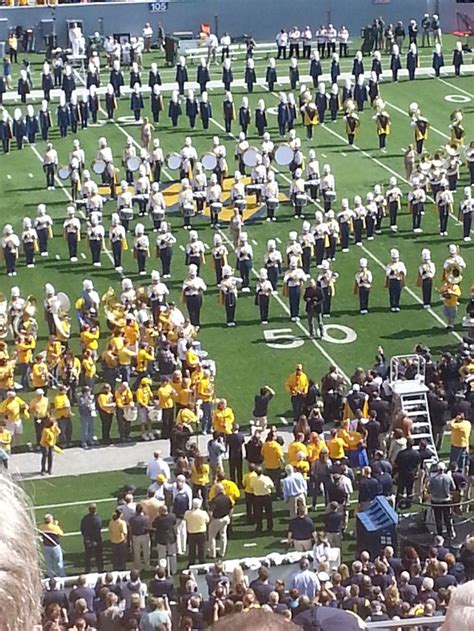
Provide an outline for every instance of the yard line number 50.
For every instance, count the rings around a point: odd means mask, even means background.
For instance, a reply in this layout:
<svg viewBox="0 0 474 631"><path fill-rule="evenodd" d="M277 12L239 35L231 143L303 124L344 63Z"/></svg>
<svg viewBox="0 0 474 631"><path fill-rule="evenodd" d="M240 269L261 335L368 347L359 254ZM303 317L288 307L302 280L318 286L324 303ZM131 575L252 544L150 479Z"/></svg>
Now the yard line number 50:
<svg viewBox="0 0 474 631"><path fill-rule="evenodd" d="M294 335L291 328L282 328L280 329L271 329L263 331L264 336L267 346L279 350L284 350L297 348L303 345L305 340L300 337ZM324 326L324 334L322 340L334 344L349 344L355 342L357 338L356 332L349 327L336 324L329 324Z"/></svg>

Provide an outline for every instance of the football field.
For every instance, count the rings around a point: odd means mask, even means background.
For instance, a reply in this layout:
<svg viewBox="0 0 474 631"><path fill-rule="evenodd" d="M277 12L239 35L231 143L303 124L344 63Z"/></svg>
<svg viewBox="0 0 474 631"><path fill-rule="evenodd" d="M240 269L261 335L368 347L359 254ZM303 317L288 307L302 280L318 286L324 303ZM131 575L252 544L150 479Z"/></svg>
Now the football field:
<svg viewBox="0 0 474 631"><path fill-rule="evenodd" d="M457 108L463 109L467 143L474 137L473 76L444 76L439 80L426 77L394 84L385 78L379 88L393 123L385 154L379 151L373 112L367 104L361 118L360 132L352 149L347 144L342 111L336 121L317 126L312 141L308 141L300 118L296 127L305 155L314 147L321 166L329 163L336 178L337 202L333 205L337 213L342 197L365 196L377 183L386 188L391 176L397 176L404 198L396 235L388 230L388 219L384 219L383 234L359 247L351 244L349 254L338 251L332 267L339 275L330 319L325 320L326 333L322 341L309 338L302 305L300 322L290 322L288 302L282 291L271 299L269 324L262 327L253 293L239 295L235 328L226 328L224 308L220 305L210 255L214 234L205 215L193 218L193 226L210 249L201 273L208 286L203 307L199 340L217 364L216 396L227 398L241 425L247 425L251 416L254 396L265 382L277 391L270 407L271 423L292 422L284 382L296 363L303 362L308 375L318 382L330 364L335 364L348 380L356 366L370 367L380 344L388 356L409 353L419 341L429 346L435 356L458 345L463 336L460 320L474 280L473 245L464 243L457 209L469 176L463 163L447 237L440 237L436 210L432 202L427 202L422 234L413 235L406 199L408 190L403 163L403 151L415 140L408 113L409 104L416 101L431 125L426 148L430 153L450 142L450 113ZM46 191L42 162L45 145L39 138L35 147L26 145L20 153L13 144L10 155L0 155L0 203L3 224L11 223L19 235L24 216L35 217L37 204L44 202L55 223L48 259L37 257L35 269L27 269L21 256L17 278L7 278L1 265L1 292L8 297L12 286L19 285L22 296L31 295L37 298L40 329L37 350L43 350L47 338L41 309L45 281L68 294L72 304L80 296L83 278L90 278L101 296L110 286L119 294L122 277L130 277L137 286L148 286L150 277L139 276L131 251L124 253L124 275L115 272L109 251L102 252L102 268L93 268L86 240L81 241L78 263L69 262L62 227L70 197L69 182L57 180L55 191ZM181 116L178 128L172 128L166 112L170 91L168 84L174 82L175 69L161 69L165 109L155 130L165 154L181 150L186 136L191 135L199 156L210 150L215 134L226 147L230 174L236 169L233 157L239 130L238 121L234 121L231 135L224 132L222 110L223 88L215 88L208 92L214 113L208 130L203 130L198 119L196 129L190 134L187 116ZM435 288L441 285L441 270L450 243L457 243L468 266L462 284L462 301L455 332L446 332L441 302L436 292L432 309L424 310L416 280L422 248L430 248L437 270ZM143 474L118 471L76 478L37 480L27 484L34 502L44 513L49 505L111 497L131 477L142 490L146 482ZM106 136L118 166L128 136L139 146L141 125L134 123L127 95L120 100L114 122L107 122L105 111L100 112L98 125L76 133L86 154L87 166L94 160L100 136ZM277 223L266 223L264 207L257 207L251 197L246 214L246 227L254 252L254 275L262 267L267 240L274 237L283 253L291 230L301 230L301 220L294 219L291 204L284 200L277 211ZM177 238L172 265L172 279L167 283L172 297L179 305L182 280L185 275L184 246L188 238L177 207L178 172L163 169L162 187L168 207L167 217ZM252 116L248 137L251 146L260 146L252 115L258 100L264 98L267 110L268 129L275 144L285 141L279 137L276 115L279 91L290 89L286 83L272 93L259 84L249 96L245 88L235 87L232 91L237 112L242 97L248 95ZM390 313L383 271L395 246L409 270L400 313ZM367 258L374 276L369 315L360 315L357 297L353 293L354 278L361 255ZM66 528L76 532L83 508L62 506L52 510ZM56 125L50 134L61 164L67 164L74 136L60 138ZM287 167L276 167L280 190L287 198L291 179ZM146 270L162 269L156 258L151 220L144 220L150 238L152 254ZM107 231L115 204L112 199L104 205L104 224ZM73 313L72 349L79 351L78 326ZM65 539L66 553L78 552L78 537ZM287 78L289 61L278 61L278 76ZM153 54L145 56L142 80L145 85ZM257 78L264 77L267 61L256 59ZM234 79L243 79L243 62L234 62ZM308 204L303 211L310 222L319 205ZM234 539L228 556L241 555L239 539ZM39 84L41 61L33 61L35 87ZM422 50L421 67L430 66L430 52ZM350 72L353 59L341 60L342 73ZM211 80L221 79L220 65L211 67ZM23 442L31 441L34 432L27 424ZM225 220L220 229L225 241L230 238ZM307 75L307 61L300 60L300 74ZM276 544L272 539L258 546L259 551ZM104 505L104 516L112 511L113 501ZM150 115L149 99L146 95L144 115ZM104 324L101 336L103 348L108 332ZM76 414L74 437L79 438L78 418ZM323 60L323 73L329 72L329 61ZM189 66L190 79L194 80L196 67ZM10 115L19 104L7 104ZM451 38L445 38L446 50L450 50ZM235 257L230 253L229 262L235 268ZM370 69L370 59L365 59L366 71ZM75 76L79 89L83 77ZM86 219L81 218L84 235ZM126 86L129 71L124 70ZM386 56L382 67L389 67ZM318 273L313 261L312 274ZM39 109L40 98L33 104Z"/></svg>

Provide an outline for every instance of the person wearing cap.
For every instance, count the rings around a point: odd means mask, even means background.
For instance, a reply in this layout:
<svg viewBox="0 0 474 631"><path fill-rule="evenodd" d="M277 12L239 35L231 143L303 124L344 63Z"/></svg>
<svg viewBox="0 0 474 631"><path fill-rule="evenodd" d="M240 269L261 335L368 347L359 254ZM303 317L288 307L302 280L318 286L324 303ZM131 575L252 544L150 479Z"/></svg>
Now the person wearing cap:
<svg viewBox="0 0 474 631"><path fill-rule="evenodd" d="M407 273L406 267L404 263L400 261L399 252L397 249L393 248L390 252L391 262L386 266L385 273L385 287L388 288L389 296L390 310L393 312L400 312L400 305L401 291L404 286Z"/></svg>
<svg viewBox="0 0 474 631"><path fill-rule="evenodd" d="M203 299L203 295L207 288L203 280L198 275L198 270L195 264L190 264L188 268L188 276L184 281L182 287L183 296L188 310L190 323L199 331L200 325L200 315Z"/></svg>
<svg viewBox="0 0 474 631"><path fill-rule="evenodd" d="M418 270L417 285L422 288L423 307L428 310L431 306L433 279L436 273L436 268L431 259L431 254L430 250L426 248L422 250L422 264L420 265Z"/></svg>
<svg viewBox="0 0 474 631"><path fill-rule="evenodd" d="M13 446L18 442L18 437L23 434L23 424L22 417L29 419L29 411L28 406L25 401L18 396L14 390L7 391L6 397L0 404L0 415L3 416L6 422L6 428L11 432Z"/></svg>
<svg viewBox="0 0 474 631"><path fill-rule="evenodd" d="M153 393L151 389L152 380L148 377L145 376L141 378L138 387L135 392L135 398L138 409L138 418L142 432L142 438L146 441L154 439L149 412L153 404Z"/></svg>
<svg viewBox="0 0 474 631"><path fill-rule="evenodd" d="M188 72L186 66L186 60L184 56L180 56L178 62L176 66L176 71L175 80L178 85L180 95L184 95L185 84L188 80Z"/></svg>
<svg viewBox="0 0 474 631"><path fill-rule="evenodd" d="M321 287L321 283L312 278L311 278L308 285L305 290L303 297L305 303L305 307L309 332L310 336L314 336L317 327L319 337L322 338L323 334L323 327L322 316L324 297L323 291Z"/></svg>
<svg viewBox="0 0 474 631"><path fill-rule="evenodd" d="M364 315L368 313L369 305L369 298L373 280L372 272L368 268L368 262L366 258L360 258L360 269L355 275L354 290L354 294L358 295L359 299L359 308L360 314Z"/></svg>
<svg viewBox="0 0 474 631"><path fill-rule="evenodd" d="M286 381L285 387L291 398L291 403L293 411L293 419L295 423L301 414L303 409L306 395L308 391L309 385L308 377L303 370L303 364L297 364L293 373L292 372Z"/></svg>
<svg viewBox="0 0 474 631"><path fill-rule="evenodd" d="M236 325L235 316L238 292L238 284L242 281L232 275L232 268L228 265L224 265L222 269L222 278L220 284L220 301L224 305L226 313L226 323L228 327L233 327Z"/></svg>
<svg viewBox="0 0 474 631"><path fill-rule="evenodd" d="M29 412L34 421L34 426L36 437L37 448L39 449L42 430L49 416L50 401L44 392L43 388L37 388L34 395L29 403Z"/></svg>
<svg viewBox="0 0 474 631"><path fill-rule="evenodd" d="M306 278L306 275L303 270L298 265L298 260L292 256L289 261L289 268L285 274L283 279L284 285L284 293L289 297L290 313L291 321L295 322L299 321L299 308L301 295L301 291L303 283Z"/></svg>
<svg viewBox="0 0 474 631"><path fill-rule="evenodd" d="M268 273L267 269L263 268L259 270L259 278L256 285L255 294L255 304L259 306L260 318L262 324L267 324L269 317L269 311L270 299L274 291L272 284L268 278Z"/></svg>
<svg viewBox="0 0 474 631"><path fill-rule="evenodd" d="M442 536L443 532L443 520L446 527L449 539L453 539L456 535L453 525L452 516L452 494L456 489L454 482L450 474L446 473L446 465L442 462L438 462L436 473L430 477L428 484L428 489L435 518L437 534Z"/></svg>
<svg viewBox="0 0 474 631"><path fill-rule="evenodd" d="M471 232L472 220L474 209L474 198L472 198L471 189L469 185L464 188L464 199L460 202L459 211L459 215L462 215L463 229L463 238L464 242L471 242L471 238L470 234Z"/></svg>

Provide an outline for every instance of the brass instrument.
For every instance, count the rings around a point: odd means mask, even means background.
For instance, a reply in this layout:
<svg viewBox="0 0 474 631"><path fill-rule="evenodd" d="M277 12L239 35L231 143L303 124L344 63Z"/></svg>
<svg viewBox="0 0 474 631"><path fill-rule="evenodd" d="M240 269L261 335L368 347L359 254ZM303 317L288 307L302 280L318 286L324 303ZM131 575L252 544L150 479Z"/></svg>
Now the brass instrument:
<svg viewBox="0 0 474 631"><path fill-rule="evenodd" d="M0 292L0 339L6 339L8 332L8 301L4 294Z"/></svg>
<svg viewBox="0 0 474 631"><path fill-rule="evenodd" d="M69 313L71 306L69 298L64 292L58 292L55 298L51 311L57 335L61 339L65 341L69 339L70 335L70 322Z"/></svg>
<svg viewBox="0 0 474 631"><path fill-rule="evenodd" d="M117 301L114 289L110 287L103 295L101 299L101 304L103 305L109 329L118 328L123 328L126 323L125 319L126 309L124 305Z"/></svg>
<svg viewBox="0 0 474 631"><path fill-rule="evenodd" d="M457 263L453 262L448 265L444 270L443 277L447 284L453 285L460 284L463 279L463 268Z"/></svg>
<svg viewBox="0 0 474 631"><path fill-rule="evenodd" d="M36 338L38 333L38 324L36 318L37 302L34 296L29 295L26 300L21 314L17 315L13 318L12 325L13 332L15 337L23 332Z"/></svg>

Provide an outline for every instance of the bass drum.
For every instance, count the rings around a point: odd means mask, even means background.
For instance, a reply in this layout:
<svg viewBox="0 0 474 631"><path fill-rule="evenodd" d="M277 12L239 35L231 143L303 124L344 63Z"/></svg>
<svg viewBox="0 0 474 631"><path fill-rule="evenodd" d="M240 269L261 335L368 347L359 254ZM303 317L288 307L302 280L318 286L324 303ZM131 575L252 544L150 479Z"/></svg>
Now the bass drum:
<svg viewBox="0 0 474 631"><path fill-rule="evenodd" d="M246 166L251 167L255 167L257 163L257 156L261 155L257 148L251 147L249 147L243 154L243 161Z"/></svg>
<svg viewBox="0 0 474 631"><path fill-rule="evenodd" d="M139 168L141 163L140 159L136 156L133 156L128 158L126 163L128 171L134 172L138 171Z"/></svg>
<svg viewBox="0 0 474 631"><path fill-rule="evenodd" d="M292 162L294 153L290 146L286 143L278 146L275 152L275 160L278 165L283 166L287 166Z"/></svg>
<svg viewBox="0 0 474 631"><path fill-rule="evenodd" d="M211 153L207 153L203 156L201 161L205 170L211 171L215 169L217 165L217 158L215 154Z"/></svg>
<svg viewBox="0 0 474 631"><path fill-rule="evenodd" d="M63 180L67 180L70 176L71 174L71 170L69 166L63 166L58 169L58 175L59 179Z"/></svg>
<svg viewBox="0 0 474 631"><path fill-rule="evenodd" d="M172 153L168 155L167 160L167 165L170 170L177 170L180 168L181 164L181 158L178 153Z"/></svg>
<svg viewBox="0 0 474 631"><path fill-rule="evenodd" d="M105 161L101 160L94 160L92 164L92 168L93 172L97 175L101 175L105 172L106 168L106 164Z"/></svg>

